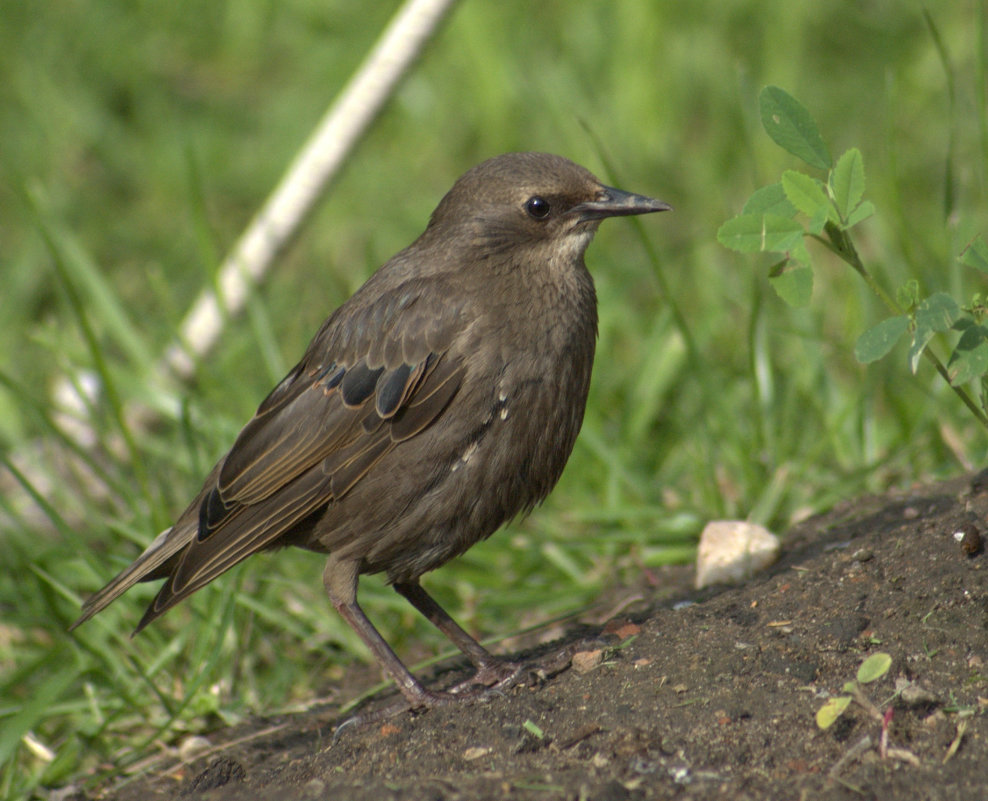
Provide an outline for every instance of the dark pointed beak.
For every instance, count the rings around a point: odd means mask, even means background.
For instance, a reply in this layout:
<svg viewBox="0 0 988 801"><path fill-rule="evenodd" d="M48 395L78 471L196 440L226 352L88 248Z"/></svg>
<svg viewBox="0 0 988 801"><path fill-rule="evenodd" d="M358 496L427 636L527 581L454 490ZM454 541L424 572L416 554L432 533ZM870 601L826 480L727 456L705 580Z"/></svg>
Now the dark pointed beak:
<svg viewBox="0 0 988 801"><path fill-rule="evenodd" d="M603 219L608 217L637 215L672 210L671 206L665 202L645 196L627 192L611 187L603 187L595 200L579 204L571 210L578 215L581 222L586 221Z"/></svg>

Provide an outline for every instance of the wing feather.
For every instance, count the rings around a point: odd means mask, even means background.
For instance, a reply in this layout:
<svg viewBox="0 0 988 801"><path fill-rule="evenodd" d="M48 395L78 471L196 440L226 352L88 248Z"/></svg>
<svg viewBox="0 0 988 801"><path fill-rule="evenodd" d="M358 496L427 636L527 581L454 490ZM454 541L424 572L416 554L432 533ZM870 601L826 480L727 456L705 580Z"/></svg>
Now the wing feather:
<svg viewBox="0 0 988 801"><path fill-rule="evenodd" d="M252 553L272 546L285 534L351 490L386 453L436 422L457 392L466 373L466 359L449 353L451 344L467 323L460 310L442 302L450 293L418 278L366 302L359 292L324 323L300 362L263 401L254 417L241 431L230 451L213 471L199 495L169 532L164 532L140 558L85 604L80 623L100 610L139 580L168 577L140 624L139 629Z"/></svg>

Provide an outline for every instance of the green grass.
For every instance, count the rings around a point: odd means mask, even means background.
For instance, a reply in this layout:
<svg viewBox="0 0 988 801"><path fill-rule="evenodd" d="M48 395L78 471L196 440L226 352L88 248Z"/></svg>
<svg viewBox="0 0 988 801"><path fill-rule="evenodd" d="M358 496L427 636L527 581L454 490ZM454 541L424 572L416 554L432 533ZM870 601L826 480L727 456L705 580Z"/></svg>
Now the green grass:
<svg viewBox="0 0 988 801"><path fill-rule="evenodd" d="M181 510L209 468L326 316L385 259L413 238L455 176L487 156L515 149L545 149L572 157L621 187L667 199L675 213L605 224L587 256L600 295L600 343L585 427L562 481L544 507L426 579L466 626L500 636L588 605L608 585L639 581L647 568L689 558L697 530L711 517L749 517L783 532L795 519L861 493L957 473L984 462L986 436L929 367L909 375L905 347L866 369L852 358L856 337L886 314L862 282L828 255L814 250L816 282L810 307L796 311L779 300L765 278L769 261L729 252L716 242L716 232L754 190L797 164L762 133L756 97L763 84L782 85L809 108L835 153L860 148L878 214L855 230L856 244L873 274L888 287L916 278L926 293L942 290L963 298L979 288L955 257L986 224L985 11L982 3L932 5L941 52L917 4L751 2L463 3L358 149L309 226L175 403L148 387L148 372L191 303L396 6L335 2L136 4L107 0L92 4L6 5L0 35L0 428L0 537L5 563L0 582L0 797L15 798L104 771L113 776L153 748L244 714L274 710L325 691L353 659L367 656L324 597L318 556L289 551L252 559L133 639L128 636L154 589L142 586L72 635L66 632L83 596L101 586ZM80 447L60 432L50 392L60 376L99 375L108 391L90 410L96 440ZM397 595L373 577L361 583L364 606L400 652L412 641L447 648ZM131 429L121 410L135 400L165 412L150 430Z"/></svg>

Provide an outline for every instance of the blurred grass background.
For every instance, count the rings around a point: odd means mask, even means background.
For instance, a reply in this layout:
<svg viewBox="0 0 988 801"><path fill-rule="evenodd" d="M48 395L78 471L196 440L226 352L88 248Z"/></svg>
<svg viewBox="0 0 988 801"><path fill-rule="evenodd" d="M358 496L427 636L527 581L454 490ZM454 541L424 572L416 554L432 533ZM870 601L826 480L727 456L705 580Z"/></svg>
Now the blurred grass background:
<svg viewBox="0 0 988 801"><path fill-rule="evenodd" d="M347 663L366 655L323 596L320 558L299 551L252 559L133 640L127 638L155 589L141 586L72 636L66 633L82 597L101 586L179 512L261 399L301 353L322 319L390 255L418 235L440 196L463 170L500 151L531 149L563 153L624 188L658 196L676 207L671 215L605 224L587 258L600 295L601 331L585 430L560 485L545 506L426 580L469 629L498 636L579 608L616 583L639 584L649 568L688 557L704 520L745 516L783 531L795 520L856 495L957 473L984 464L985 435L926 365L912 378L902 353L864 369L852 359L854 339L885 314L857 277L819 250L813 303L797 311L778 301L765 279L767 262L735 255L716 244L716 230L753 191L796 163L765 136L758 122L757 92L766 83L781 85L811 109L835 156L854 145L862 150L877 216L855 231L862 258L891 289L911 278L965 301L978 288L955 257L986 224L985 3L843 2L541 2L464 0L366 137L303 234L203 365L179 408L122 450L112 402L95 404L96 437L75 450L54 424L52 390L61 377L104 368L122 402L148 399L147 376L189 305L399 4L301 0L247 3L82 1L69 3L0 3L0 437L3 449L0 611L0 797L15 798L104 769L113 772L158 745L254 711L271 711L327 691ZM400 598L373 578L361 582L364 606L399 651L421 642L429 653L446 647Z"/></svg>

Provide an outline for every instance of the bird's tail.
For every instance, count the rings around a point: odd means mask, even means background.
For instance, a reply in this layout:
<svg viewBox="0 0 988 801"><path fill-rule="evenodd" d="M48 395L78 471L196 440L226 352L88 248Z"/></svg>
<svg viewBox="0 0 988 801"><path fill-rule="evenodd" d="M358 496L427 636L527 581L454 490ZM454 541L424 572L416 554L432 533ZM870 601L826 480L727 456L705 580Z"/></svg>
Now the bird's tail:
<svg viewBox="0 0 988 801"><path fill-rule="evenodd" d="M197 528L194 521L183 518L175 525L161 532L135 561L121 572L104 587L84 602L80 616L70 627L71 631L104 609L111 603L138 582L167 576L168 570L162 570L162 566L168 564L173 557L184 549L195 535Z"/></svg>
<svg viewBox="0 0 988 801"><path fill-rule="evenodd" d="M199 507L208 490L215 482L222 464L221 459L213 468L199 494L185 510L173 526L161 532L133 563L123 570L105 586L84 602L80 616L68 629L73 630L104 609L138 582L163 578L169 575L178 555L192 541L198 530Z"/></svg>

